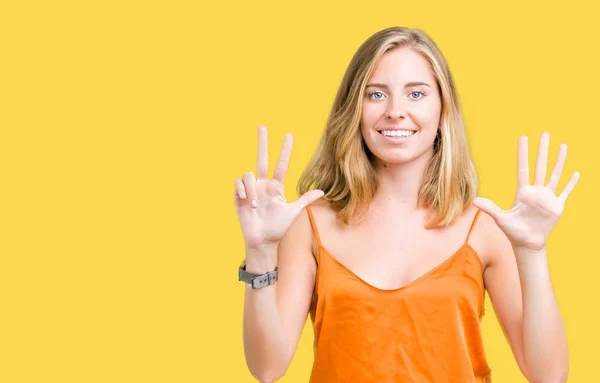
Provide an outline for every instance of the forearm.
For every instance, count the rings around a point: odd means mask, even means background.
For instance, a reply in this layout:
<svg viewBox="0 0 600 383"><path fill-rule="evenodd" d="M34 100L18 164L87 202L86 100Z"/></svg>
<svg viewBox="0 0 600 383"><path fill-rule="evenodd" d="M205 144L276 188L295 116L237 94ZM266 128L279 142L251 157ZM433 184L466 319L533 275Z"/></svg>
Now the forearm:
<svg viewBox="0 0 600 383"><path fill-rule="evenodd" d="M518 266L523 298L522 342L524 363L527 369L529 379L533 382L565 382L568 371L568 350L565 329L551 281L547 258L546 249L536 252L520 248L514 248Z"/></svg>
<svg viewBox="0 0 600 383"><path fill-rule="evenodd" d="M277 283L258 289L252 289L251 285L246 285L244 304L243 331L244 348L247 365L253 376L262 382L271 382L283 375L288 365L288 348L286 340L284 327L279 315L276 298L277 288ZM276 247L264 251L269 254L257 254L247 251L246 263L247 262L246 270L250 272L260 274L271 271L276 267Z"/></svg>

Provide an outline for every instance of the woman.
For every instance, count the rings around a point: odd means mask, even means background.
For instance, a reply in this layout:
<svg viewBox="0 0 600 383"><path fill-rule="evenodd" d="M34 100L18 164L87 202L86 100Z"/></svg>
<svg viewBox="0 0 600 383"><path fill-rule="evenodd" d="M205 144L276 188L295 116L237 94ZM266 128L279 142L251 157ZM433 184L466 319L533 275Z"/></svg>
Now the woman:
<svg viewBox="0 0 600 383"><path fill-rule="evenodd" d="M531 382L564 382L568 371L568 353L564 327L550 279L545 243L580 175L576 172L560 195L554 194L566 159L566 145L561 145L554 168L545 186L549 134L541 136L533 185L529 183L528 144L526 136L518 142L518 186L513 207L506 212L487 199L476 198L476 175L471 161L456 89L445 58L432 40L423 31L397 27L380 31L369 38L354 55L340 87L319 148L298 183L299 200L286 203L283 185L292 147L292 135L287 135L272 179L268 179L267 131L260 127L256 178L251 171L235 181L235 203L246 246L246 258L240 269L240 279L247 282L244 313L244 341L246 360L252 375L262 382L271 382L283 376L291 360L309 312L313 322L315 337L315 359L310 382L491 382L491 373L485 357L480 328L486 289L521 370Z"/></svg>

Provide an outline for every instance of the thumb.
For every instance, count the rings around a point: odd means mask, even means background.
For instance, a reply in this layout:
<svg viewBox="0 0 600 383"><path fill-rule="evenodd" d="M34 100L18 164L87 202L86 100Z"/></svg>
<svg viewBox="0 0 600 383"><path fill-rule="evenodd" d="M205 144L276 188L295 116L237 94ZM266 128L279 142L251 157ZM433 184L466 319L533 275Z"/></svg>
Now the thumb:
<svg viewBox="0 0 600 383"><path fill-rule="evenodd" d="M501 215L504 211L495 204L495 203L488 199L479 197L476 197L473 201L473 205L479 208L486 213L496 220L500 218Z"/></svg>
<svg viewBox="0 0 600 383"><path fill-rule="evenodd" d="M305 207L311 204L323 196L324 192L320 190L316 189L307 192L295 201L290 203L294 211L295 215L299 214Z"/></svg>

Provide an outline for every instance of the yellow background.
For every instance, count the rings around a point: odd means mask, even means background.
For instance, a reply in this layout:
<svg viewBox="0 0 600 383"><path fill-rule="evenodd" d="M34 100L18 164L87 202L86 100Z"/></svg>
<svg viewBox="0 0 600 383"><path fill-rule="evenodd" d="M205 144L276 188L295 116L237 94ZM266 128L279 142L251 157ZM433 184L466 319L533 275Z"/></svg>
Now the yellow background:
<svg viewBox="0 0 600 383"><path fill-rule="evenodd" d="M570 146L562 186L575 169L583 175L548 245L553 280L567 328L571 357L570 382L597 382L599 261L598 254L598 122L599 61L596 50L600 29L592 2L580 0L553 5L518 1L492 3L447 1L297 2L95 1L59 1L1 1L0 11L0 382L252 382L243 357L242 334L243 283L237 281L237 268L245 253L233 203L233 179L255 168L256 128L263 123L270 129L271 170L285 133L292 132L296 141L286 185L288 199L295 199L295 183L317 144L340 80L354 51L372 32L395 25L421 28L433 37L448 59L459 90L481 184L480 194L508 208L514 196L517 136L529 134L533 162L540 132L551 132L551 165L561 140ZM484 325L485 344L495 382L523 382L488 300ZM307 382L312 361L312 334L309 322L284 382Z"/></svg>

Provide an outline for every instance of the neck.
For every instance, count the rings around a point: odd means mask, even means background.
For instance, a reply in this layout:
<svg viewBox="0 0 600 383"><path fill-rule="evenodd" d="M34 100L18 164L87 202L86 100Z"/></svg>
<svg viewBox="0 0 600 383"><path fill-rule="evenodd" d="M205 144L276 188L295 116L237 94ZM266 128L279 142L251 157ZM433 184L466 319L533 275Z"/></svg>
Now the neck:
<svg viewBox="0 0 600 383"><path fill-rule="evenodd" d="M381 207L396 209L409 212L419 210L418 201L418 195L424 179L424 175L431 159L431 155L424 155L408 163L386 163L376 159L375 167L378 177L379 184L378 189L371 204Z"/></svg>

